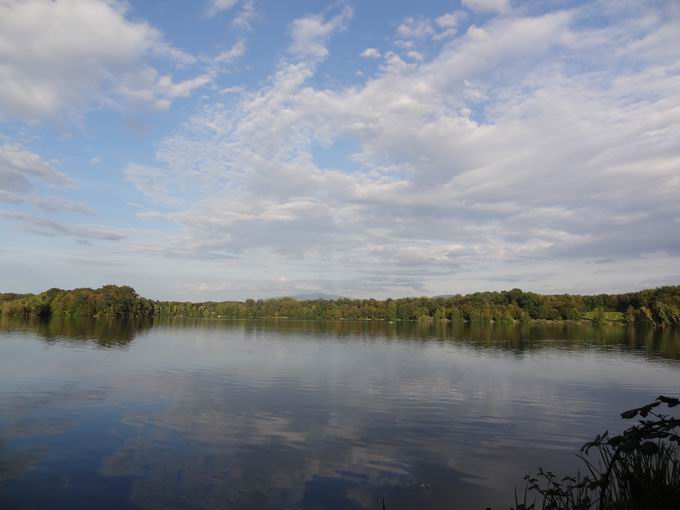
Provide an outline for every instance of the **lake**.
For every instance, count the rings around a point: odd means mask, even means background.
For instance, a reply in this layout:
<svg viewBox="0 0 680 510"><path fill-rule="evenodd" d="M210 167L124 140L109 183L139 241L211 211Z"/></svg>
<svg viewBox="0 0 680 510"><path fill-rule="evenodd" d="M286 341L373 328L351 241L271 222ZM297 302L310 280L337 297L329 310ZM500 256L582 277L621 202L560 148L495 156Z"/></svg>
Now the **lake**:
<svg viewBox="0 0 680 510"><path fill-rule="evenodd" d="M575 451L598 432L624 428L619 412L652 401L658 394L680 395L680 333L674 330L567 325L476 325L413 323L163 320L152 322L58 319L47 322L0 319L0 509L379 509L385 499L386 509L503 509L512 504L515 485L523 489L522 475L541 466L566 474L576 467Z"/></svg>

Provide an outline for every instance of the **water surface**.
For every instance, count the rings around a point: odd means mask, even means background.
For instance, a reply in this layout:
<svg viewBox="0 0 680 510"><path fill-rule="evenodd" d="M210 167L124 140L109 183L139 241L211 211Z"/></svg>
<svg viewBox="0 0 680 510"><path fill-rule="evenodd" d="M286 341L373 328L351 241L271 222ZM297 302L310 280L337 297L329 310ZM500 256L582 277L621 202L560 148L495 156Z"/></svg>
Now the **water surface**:
<svg viewBox="0 0 680 510"><path fill-rule="evenodd" d="M623 428L618 412L652 400L659 394L680 394L680 334L676 331L616 327L393 324L363 322L229 321L165 321L57 320L34 322L0 319L0 509L378 509L384 497L388 509L459 509L507 508L523 475L541 465L557 471L570 471L576 464L574 452L597 432Z"/></svg>

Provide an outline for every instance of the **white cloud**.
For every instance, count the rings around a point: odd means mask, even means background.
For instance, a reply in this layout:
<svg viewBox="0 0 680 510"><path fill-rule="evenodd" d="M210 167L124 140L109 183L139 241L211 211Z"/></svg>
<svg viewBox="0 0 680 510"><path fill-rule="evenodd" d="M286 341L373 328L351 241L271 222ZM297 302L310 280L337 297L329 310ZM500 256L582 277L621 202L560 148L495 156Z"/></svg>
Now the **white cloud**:
<svg viewBox="0 0 680 510"><path fill-rule="evenodd" d="M238 4L239 0L210 0L206 8L206 14L209 16L214 16L221 12L227 11L233 8Z"/></svg>
<svg viewBox="0 0 680 510"><path fill-rule="evenodd" d="M195 90L212 82L214 78L214 71L210 71L192 78L177 82L173 81L172 77L168 75L160 75L154 69L148 68L128 76L116 85L113 90L117 96L130 103L143 105L158 110L167 110L175 99L187 97Z"/></svg>
<svg viewBox="0 0 680 510"><path fill-rule="evenodd" d="M203 74L194 78L185 80L177 83L173 82L171 77L166 75L162 76L159 78L156 86L158 91L160 91L164 97L170 100L182 97L187 97L196 89L204 86L211 82L213 78L210 74Z"/></svg>
<svg viewBox="0 0 680 510"><path fill-rule="evenodd" d="M483 12L503 12L509 9L510 5L509 0L462 0L462 4L470 9L474 11Z"/></svg>
<svg viewBox="0 0 680 510"><path fill-rule="evenodd" d="M330 37L336 32L343 29L345 25L352 15L352 9L346 5L337 15L327 20L320 16L312 15L297 19L292 23L290 28L292 41L289 50L290 53L298 57L319 59L324 58L328 55L327 44Z"/></svg>
<svg viewBox="0 0 680 510"><path fill-rule="evenodd" d="M396 33L398 38L403 40L416 39L423 39L428 37L434 33L434 29L430 20L428 19L424 19L411 17L407 17L397 28Z"/></svg>
<svg viewBox="0 0 680 510"><path fill-rule="evenodd" d="M220 53L214 58L214 62L218 64L223 64L230 63L240 57L245 53L246 49L246 45L243 40L239 40L228 50L224 51Z"/></svg>
<svg viewBox="0 0 680 510"><path fill-rule="evenodd" d="M60 113L80 110L104 105L114 106L123 101L136 100L163 107L182 94L171 95L177 89L167 86L170 78L158 72L148 61L156 56L182 65L195 63L194 57L168 44L157 30L143 22L127 20L124 2L97 0L27 0L23 1L5 0L0 5L0 86L0 118L14 118L24 120L40 120L54 117ZM189 83L201 77L181 82Z"/></svg>
<svg viewBox="0 0 680 510"><path fill-rule="evenodd" d="M239 31L244 32L252 30L252 22L257 17L257 13L254 0L245 0L242 4L241 8L232 21L232 26Z"/></svg>
<svg viewBox="0 0 680 510"><path fill-rule="evenodd" d="M375 48L365 48L360 55L362 58L373 59L377 59L381 57L381 53Z"/></svg>
<svg viewBox="0 0 680 510"><path fill-rule="evenodd" d="M460 26L468 17L465 11L454 11L454 12L443 14L435 19L435 23L442 31L435 33L432 37L434 41L440 41L455 36L459 30Z"/></svg>
<svg viewBox="0 0 680 510"><path fill-rule="evenodd" d="M440 28L445 29L453 29L457 28L461 21L465 19L465 13L462 11L456 11L444 14L436 18L435 22Z"/></svg>
<svg viewBox="0 0 680 510"><path fill-rule="evenodd" d="M241 86L232 86L230 87L226 87L220 90L220 94L237 94L241 93L245 91L245 87Z"/></svg>

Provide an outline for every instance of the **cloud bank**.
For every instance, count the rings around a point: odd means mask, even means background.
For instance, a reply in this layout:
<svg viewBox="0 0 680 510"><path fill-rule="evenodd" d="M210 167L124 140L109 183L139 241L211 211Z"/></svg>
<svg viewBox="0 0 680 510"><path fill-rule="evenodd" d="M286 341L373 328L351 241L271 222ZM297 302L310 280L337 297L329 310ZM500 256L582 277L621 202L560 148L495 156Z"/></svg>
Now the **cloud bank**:
<svg viewBox="0 0 680 510"><path fill-rule="evenodd" d="M213 1L201 5L203 22L215 22L229 14L234 45L198 58L173 46L159 30L128 15L125 6L114 1L0 2L0 116L28 123L47 119L60 112L145 104L161 110L201 89L206 93L154 144L153 159L129 158L119 171L134 225L82 225L16 211L4 213L3 219L46 233L87 241L90 252L129 267L162 267L177 275L172 282L152 284L137 272L132 275L158 295L200 299L324 292L360 296L439 294L519 286L533 290L591 292L674 283L680 276L680 58L680 10L673 1L647 5L610 1L545 8L536 4L489 0L465 0L458 9L427 17L415 12L384 28L385 37L353 46L353 24L363 11L345 2L294 18L279 28L287 40L264 79L220 83L224 66L248 57L244 34L251 32L256 15L266 19L266 5L249 1ZM39 187L72 187L76 182L24 146L9 140L0 147L0 202L88 215L98 212L88 205L36 193ZM194 70L179 79L167 71L167 65ZM115 253L98 245L116 242Z"/></svg>
<svg viewBox="0 0 680 510"><path fill-rule="evenodd" d="M504 2L466 2L473 10L503 12L439 45L431 57L421 62L405 59L399 42L437 39L437 34L456 26L458 17L445 14L435 20L408 18L397 28L394 50L387 50L377 73L364 82L337 88L315 86L319 65L330 54L330 37L347 24L349 12L302 18L291 23L290 59L284 57L266 85L246 93L235 103L209 105L159 145L156 156L162 170L153 174L154 183L139 183L142 191L191 188L192 202L165 213L146 213L145 218L172 222L180 231L152 248L171 256L208 257L235 256L330 274L356 275L410 275L413 291L442 288L431 280L453 281L469 272L473 278L513 282L514 275L542 265L544 272L559 272L570 266L585 267L602 258L677 257L680 246L678 232L680 171L680 60L666 50L679 36L678 10L671 6L639 17L636 7L605 4L609 24L593 27L587 21L599 6L587 6L535 15L510 11ZM335 153L336 165L322 167L316 156L324 150ZM370 47L361 56L375 58L381 53ZM168 199L159 191L155 200Z"/></svg>

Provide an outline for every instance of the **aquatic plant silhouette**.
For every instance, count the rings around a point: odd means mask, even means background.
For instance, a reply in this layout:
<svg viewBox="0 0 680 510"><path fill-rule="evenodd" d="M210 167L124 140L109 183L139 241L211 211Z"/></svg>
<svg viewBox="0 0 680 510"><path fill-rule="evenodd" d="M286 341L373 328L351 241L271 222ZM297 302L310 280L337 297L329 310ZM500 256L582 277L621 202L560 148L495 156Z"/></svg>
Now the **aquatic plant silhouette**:
<svg viewBox="0 0 680 510"><path fill-rule="evenodd" d="M541 469L533 476L525 476L526 485L522 495L515 494L515 510L627 510L680 509L680 418L660 413L656 410L660 405L675 409L680 403L678 398L660 396L653 402L621 413L623 419L638 418L638 422L621 433L611 436L607 430L582 447L578 456L585 464L585 472L572 476L559 477L552 472ZM597 452L593 459L589 455L591 451Z"/></svg>

